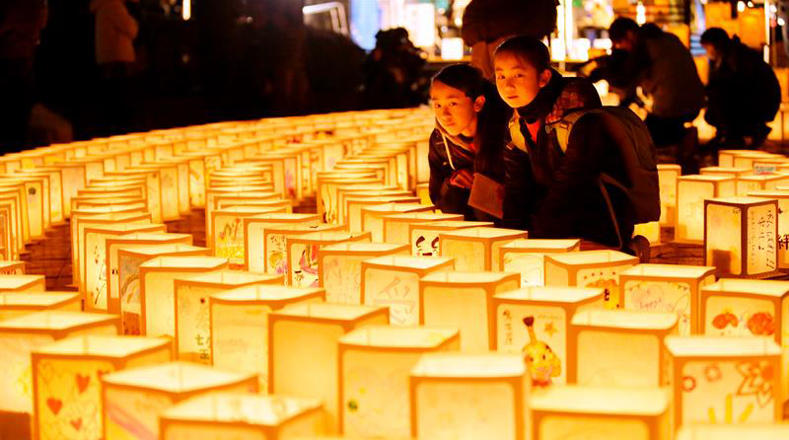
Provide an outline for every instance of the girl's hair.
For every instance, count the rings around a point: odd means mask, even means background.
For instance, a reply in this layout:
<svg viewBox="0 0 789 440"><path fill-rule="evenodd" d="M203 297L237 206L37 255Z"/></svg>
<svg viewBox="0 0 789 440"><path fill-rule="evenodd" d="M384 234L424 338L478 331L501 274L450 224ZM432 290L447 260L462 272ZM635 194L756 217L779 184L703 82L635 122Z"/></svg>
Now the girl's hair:
<svg viewBox="0 0 789 440"><path fill-rule="evenodd" d="M496 48L494 56L506 53L513 55L519 58L536 69L538 73L550 68L550 52L543 42L533 37L525 36L516 36L506 40Z"/></svg>
<svg viewBox="0 0 789 440"><path fill-rule="evenodd" d="M502 100L495 86L485 78L480 70L466 63L448 65L440 70L432 79L453 88L460 90L473 101L483 95L485 99L484 107L477 114L477 131L473 141L478 150L475 161L475 171L487 174L498 180L503 179L503 161L502 156L505 143L505 135L511 110Z"/></svg>

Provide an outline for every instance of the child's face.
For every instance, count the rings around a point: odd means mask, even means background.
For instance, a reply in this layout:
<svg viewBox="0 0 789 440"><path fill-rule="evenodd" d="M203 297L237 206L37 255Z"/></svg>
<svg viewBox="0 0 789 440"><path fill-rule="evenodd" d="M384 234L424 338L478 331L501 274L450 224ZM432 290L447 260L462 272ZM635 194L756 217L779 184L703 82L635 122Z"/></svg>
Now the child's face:
<svg viewBox="0 0 789 440"><path fill-rule="evenodd" d="M456 136L460 134L468 135L472 135L475 133L469 133L475 126L477 114L481 106L469 97L461 90L451 87L435 79L432 84L430 95L432 104L437 120L446 131L451 135Z"/></svg>
<svg viewBox="0 0 789 440"><path fill-rule="evenodd" d="M496 86L501 97L511 108L518 108L523 107L531 103L535 98L539 92L541 87L548 83L544 78L547 70L541 74L532 66L526 63L518 57L510 53L504 52L495 56L494 62Z"/></svg>

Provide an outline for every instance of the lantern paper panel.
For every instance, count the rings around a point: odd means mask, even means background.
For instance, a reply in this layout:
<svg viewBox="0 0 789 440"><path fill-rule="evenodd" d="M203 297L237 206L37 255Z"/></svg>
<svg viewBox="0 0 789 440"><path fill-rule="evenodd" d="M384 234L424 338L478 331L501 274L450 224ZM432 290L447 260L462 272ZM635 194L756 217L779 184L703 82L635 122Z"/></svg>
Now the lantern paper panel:
<svg viewBox="0 0 789 440"><path fill-rule="evenodd" d="M660 225L669 226L673 226L675 218L677 186L677 180L681 173L681 166L673 164L658 164L658 173L661 208Z"/></svg>
<svg viewBox="0 0 789 440"><path fill-rule="evenodd" d="M40 293L22 292L6 292L0 293L0 321L39 311L49 310L72 311L77 312L81 311L81 302L78 292L61 292L49 291Z"/></svg>
<svg viewBox="0 0 789 440"><path fill-rule="evenodd" d="M371 232L356 233L340 232L317 232L298 236L286 238L287 256L289 263L288 284L299 287L316 287L320 286L319 269L319 252L322 247L342 243L371 242Z"/></svg>
<svg viewBox="0 0 789 440"><path fill-rule="evenodd" d="M402 213L433 213L437 208L431 204L429 205L421 205L416 201L413 203L390 203L366 207L362 209L362 230L367 231L372 233L373 241L378 242L384 242L384 217L391 215Z"/></svg>
<svg viewBox="0 0 789 440"><path fill-rule="evenodd" d="M244 219L244 226L246 269L251 272L262 273L266 272L265 235L265 228L282 226L290 224L298 224L306 226L314 226L320 224L320 216L316 214L306 214L298 213L294 214L270 213Z"/></svg>
<svg viewBox="0 0 789 440"><path fill-rule="evenodd" d="M766 337L742 338L704 336L668 337L665 344L670 355L673 382L675 425L680 426L698 423L737 424L749 423L769 423L781 420L782 408L780 384L781 369L780 360L781 350L775 342Z"/></svg>
<svg viewBox="0 0 789 440"><path fill-rule="evenodd" d="M125 370L101 376L104 438L108 440L140 438L156 438L159 431L159 418L162 413L185 399L207 393L222 392L257 392L257 378L252 375L229 372L205 366L183 362L168 363Z"/></svg>
<svg viewBox="0 0 789 440"><path fill-rule="evenodd" d="M383 217L383 241L387 243L409 244L409 225L413 223L423 223L441 221L462 221L464 216L457 214L448 214L437 212L413 212L415 213L394 214L388 215ZM431 204L421 201L422 204L428 206Z"/></svg>
<svg viewBox="0 0 789 440"><path fill-rule="evenodd" d="M700 168L699 174L704 175L718 175L728 177L736 177L746 176L754 174L754 169L750 168L743 167L725 166L712 166L708 167Z"/></svg>
<svg viewBox="0 0 789 440"><path fill-rule="evenodd" d="M439 234L439 255L444 256L451 256L455 258L456 271L488 271L493 269L493 260L498 258L500 247L517 239L525 239L529 234L525 231L485 227L464 229Z"/></svg>
<svg viewBox="0 0 789 440"><path fill-rule="evenodd" d="M493 222L451 221L439 221L420 224L413 224L409 225L409 233L412 252L414 256L439 256L439 234L450 231L454 231L467 228L486 227L493 227Z"/></svg>
<svg viewBox="0 0 789 440"><path fill-rule="evenodd" d="M271 393L301 397L321 398L328 414L327 431L331 433L336 432L339 427L338 350L339 339L348 332L365 326L389 324L389 314L386 308L353 305L319 304L314 303L293 305L269 315L269 389ZM309 367L304 368L304 347L308 347L313 355ZM292 343L299 340L299 344Z"/></svg>
<svg viewBox="0 0 789 440"><path fill-rule="evenodd" d="M789 438L789 425L784 423L768 424L750 424L744 425L722 424L697 424L681 427L677 433L676 440L740 440L746 438L757 438L761 440L781 440Z"/></svg>
<svg viewBox="0 0 789 440"><path fill-rule="evenodd" d="M494 295L493 304L495 315L495 349L500 352L521 354L526 358L532 386L543 387L556 383L563 384L567 382L567 372L569 325L576 312L583 310L603 307L604 291L598 288L529 287Z"/></svg>
<svg viewBox="0 0 789 440"><path fill-rule="evenodd" d="M361 279L362 303L374 306L388 306L392 325L405 326L417 325L420 321L421 311L421 304L419 284L420 278L431 273L449 271L454 269L454 259L447 257L438 257L430 258L422 257L386 256L363 261L361 267Z"/></svg>
<svg viewBox="0 0 789 440"><path fill-rule="evenodd" d="M677 204L674 241L684 243L702 244L704 239L704 200L723 197L731 197L735 195L735 177L708 175L691 175L689 176L679 176L677 186Z"/></svg>
<svg viewBox="0 0 789 440"><path fill-rule="evenodd" d="M737 188L736 195L741 196L746 196L749 192L765 190L774 190L777 186L789 184L789 175L777 174L761 174L759 175L753 175L741 176L737 178Z"/></svg>
<svg viewBox="0 0 789 440"><path fill-rule="evenodd" d="M477 355L443 354L424 354L410 373L410 402L412 418L412 436L421 439L447 438L526 439L529 414L527 399L530 393L529 377L522 357L514 354L481 354Z"/></svg>
<svg viewBox="0 0 789 440"><path fill-rule="evenodd" d="M0 275L23 275L25 272L25 261L13 261L7 260L5 261L0 261Z"/></svg>
<svg viewBox="0 0 789 440"><path fill-rule="evenodd" d="M260 389L264 392L268 390L269 347L268 342L268 317L270 313L289 305L314 303L324 301L325 293L322 289L273 286L251 286L214 294L209 297L210 316L209 355L214 366L232 371L256 373L260 381Z"/></svg>
<svg viewBox="0 0 789 440"><path fill-rule="evenodd" d="M678 319L675 313L666 313L611 310L586 310L577 313L572 317L569 336L568 383L576 383L580 385L626 387L658 387L667 385L670 379L666 370L666 355L663 343L665 336L676 335Z"/></svg>
<svg viewBox="0 0 789 440"><path fill-rule="evenodd" d="M0 275L0 292L26 292L45 291L45 275Z"/></svg>
<svg viewBox="0 0 789 440"><path fill-rule="evenodd" d="M600 250L596 251L573 252L562 254L550 254L545 256L545 283L549 286L562 286L595 287L603 288L606 292L606 308L613 309L621 307L619 273L634 266L639 262L638 258L616 251Z"/></svg>
<svg viewBox="0 0 789 440"><path fill-rule="evenodd" d="M420 297L420 323L430 327L459 328L461 338L461 349L465 352L484 352L492 350L495 346L495 311L492 305L493 295L517 289L520 283L518 274L483 272L441 272L426 275L419 281Z"/></svg>
<svg viewBox="0 0 789 440"><path fill-rule="evenodd" d="M314 225L287 225L268 228L264 231L264 245L266 272L270 274L284 275L287 280L288 275L289 265L287 249L287 238L302 235L319 232L337 232L348 230L344 225L337 225L323 223Z"/></svg>
<svg viewBox="0 0 789 440"><path fill-rule="evenodd" d="M34 389L34 421L35 431L38 439L87 439L100 438L102 434L102 414L100 394L100 379L102 375L127 368L170 362L173 356L169 341L161 339L117 336L80 336L59 341L33 351L32 362Z"/></svg>
<svg viewBox="0 0 789 440"><path fill-rule="evenodd" d="M637 310L655 312L672 312L678 315L679 335L684 336L700 333L699 318L700 291L703 287L715 282L715 267L706 267L664 264L640 264L622 272L620 276L620 283L622 287L622 307L627 310Z"/></svg>
<svg viewBox="0 0 789 440"><path fill-rule="evenodd" d="M224 208L213 211L211 214L213 218L212 226L214 229L210 237L212 238L211 244L215 256L219 257L228 258L231 268L238 269L242 268L245 264L246 260L245 253L245 243L243 218L266 213L277 212L275 208L264 208L234 207L232 208Z"/></svg>
<svg viewBox="0 0 789 440"><path fill-rule="evenodd" d="M497 259L494 263L494 270L517 273L521 274L521 287L545 285L544 274L544 258L546 254L570 252L580 252L580 240L576 239L553 240L547 239L519 239L501 246Z"/></svg>
<svg viewBox="0 0 789 440"><path fill-rule="evenodd" d="M409 374L421 355L430 352L455 351L459 350L459 334L457 330L437 328L365 327L352 332L340 338L339 359L340 411L341 431L349 436L364 438L409 438L411 432L409 408Z"/></svg>
<svg viewBox="0 0 789 440"><path fill-rule="evenodd" d="M400 245L396 244L380 243L351 242L338 244L322 247L318 252L318 268L320 285L326 290L326 301L331 303L350 304L361 304L362 299L361 282L361 269L362 261L369 259L390 255L410 255L410 247L406 244Z"/></svg>
<svg viewBox="0 0 789 440"><path fill-rule="evenodd" d="M213 294L241 287L266 284L283 285L283 276L251 274L247 272L229 271L214 272L185 278L175 278L174 283L175 317L175 346L178 359L207 364L211 365L210 342L209 297Z"/></svg>
<svg viewBox="0 0 789 440"><path fill-rule="evenodd" d="M777 235L778 227L778 209L777 200L764 200L746 197L733 197L717 199L705 200L705 258L706 264L717 267L717 276L754 277L771 275L777 271L778 257Z"/></svg>
<svg viewBox="0 0 789 440"><path fill-rule="evenodd" d="M765 191L753 191L746 194L750 197L754 197L762 199L775 199L778 203L778 213L777 217L778 231L777 239L778 253L778 269L789 269L789 191L785 190L767 190Z"/></svg>
<svg viewBox="0 0 789 440"><path fill-rule="evenodd" d="M342 222L338 219L339 224L343 222L348 225L349 230L356 232L360 232L365 230L364 219L367 215L365 213L365 209L384 205L389 206L399 204L418 205L419 200L410 194L404 195L381 195L387 192L383 192L376 193L370 193L366 194L360 193L351 193L344 199L344 207L339 209L345 211L345 218ZM398 212L389 212L386 215L394 214Z"/></svg>

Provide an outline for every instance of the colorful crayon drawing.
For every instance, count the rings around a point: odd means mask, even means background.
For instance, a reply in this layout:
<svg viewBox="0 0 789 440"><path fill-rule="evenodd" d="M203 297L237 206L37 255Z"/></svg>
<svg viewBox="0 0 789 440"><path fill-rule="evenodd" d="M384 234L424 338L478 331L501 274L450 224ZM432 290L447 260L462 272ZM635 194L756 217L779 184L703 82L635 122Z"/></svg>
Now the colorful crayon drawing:
<svg viewBox="0 0 789 440"><path fill-rule="evenodd" d="M534 327L534 316L528 316L522 320L528 330L529 338L530 342L523 347L522 351L525 357L525 361L531 374L533 385L538 387L551 385L553 378L560 376L562 371L561 360L554 353L549 345L537 339Z"/></svg>

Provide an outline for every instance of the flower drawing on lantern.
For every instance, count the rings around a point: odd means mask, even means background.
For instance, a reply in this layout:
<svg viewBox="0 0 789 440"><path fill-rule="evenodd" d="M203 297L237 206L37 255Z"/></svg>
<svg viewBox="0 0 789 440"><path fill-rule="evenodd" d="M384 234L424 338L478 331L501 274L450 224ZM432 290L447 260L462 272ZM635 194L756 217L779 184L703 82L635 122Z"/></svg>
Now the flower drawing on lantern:
<svg viewBox="0 0 789 440"><path fill-rule="evenodd" d="M302 251L298 263L298 268L294 270L293 276L295 285L302 286L316 287L319 285L318 272L318 245L312 244L314 245L306 245Z"/></svg>
<svg viewBox="0 0 789 440"><path fill-rule="evenodd" d="M231 220L222 226L220 231L217 235L217 256L229 258L231 262L236 263L244 260L244 251L243 244L240 240L239 234L242 230L241 218L236 217ZM220 227L221 223L218 222L216 227Z"/></svg>
<svg viewBox="0 0 789 440"><path fill-rule="evenodd" d="M742 376L742 381L736 393L737 396L755 396L757 403L763 409L773 401L773 381L775 373L770 362L766 361L754 360L756 361L744 361L737 365L737 370Z"/></svg>
<svg viewBox="0 0 789 440"><path fill-rule="evenodd" d="M286 274L288 269L285 247L285 236L281 234L273 234L269 236L269 240L267 244L268 254L268 262L270 270L277 274Z"/></svg>
<svg viewBox="0 0 789 440"><path fill-rule="evenodd" d="M750 316L747 322L747 327L753 335L762 336L772 336L775 332L775 320L771 313L765 312L759 312Z"/></svg>
<svg viewBox="0 0 789 440"><path fill-rule="evenodd" d="M552 350L549 345L537 339L534 327L534 316L529 316L523 319L523 321L527 328L529 336L529 343L524 346L522 350L532 378L532 384L536 386L546 386L552 384L552 378L557 377L561 375L561 361Z"/></svg>

